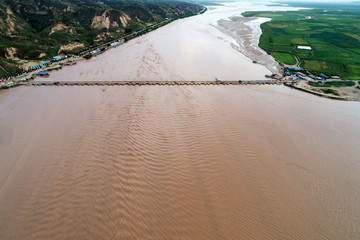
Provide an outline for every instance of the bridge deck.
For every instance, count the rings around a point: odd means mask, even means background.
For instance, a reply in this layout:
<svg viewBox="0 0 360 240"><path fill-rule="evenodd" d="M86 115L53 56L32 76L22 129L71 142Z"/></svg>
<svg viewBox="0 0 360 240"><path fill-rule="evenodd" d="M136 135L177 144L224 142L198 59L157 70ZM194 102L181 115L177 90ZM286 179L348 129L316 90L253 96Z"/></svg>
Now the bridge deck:
<svg viewBox="0 0 360 240"><path fill-rule="evenodd" d="M29 82L25 85L34 86L52 86L56 85L60 86L64 86L68 85L73 86L75 85L80 86L104 86L108 85L109 86L118 85L120 86L125 85L129 86L130 85L280 85L284 83L288 83L287 81L275 80L266 80L244 81L239 80L235 81L41 81L37 80L35 81Z"/></svg>

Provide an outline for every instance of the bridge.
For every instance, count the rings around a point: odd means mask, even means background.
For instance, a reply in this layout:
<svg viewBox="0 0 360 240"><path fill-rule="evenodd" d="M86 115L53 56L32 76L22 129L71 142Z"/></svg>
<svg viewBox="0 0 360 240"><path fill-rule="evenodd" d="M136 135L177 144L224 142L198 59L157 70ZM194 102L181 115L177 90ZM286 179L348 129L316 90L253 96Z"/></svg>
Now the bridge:
<svg viewBox="0 0 360 240"><path fill-rule="evenodd" d="M41 81L37 80L35 81L27 82L26 85L31 86L117 86L115 85L122 86L131 86L138 85L136 86L147 85L281 85L285 83L296 83L292 81L276 80L263 80L245 81L241 80L227 81L218 80L214 81Z"/></svg>

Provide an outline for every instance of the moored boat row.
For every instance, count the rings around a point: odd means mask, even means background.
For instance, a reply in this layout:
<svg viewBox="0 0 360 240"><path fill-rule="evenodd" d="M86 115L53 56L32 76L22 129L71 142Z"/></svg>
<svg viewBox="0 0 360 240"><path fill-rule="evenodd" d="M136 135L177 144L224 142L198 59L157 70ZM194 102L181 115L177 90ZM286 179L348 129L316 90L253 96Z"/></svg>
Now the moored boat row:
<svg viewBox="0 0 360 240"><path fill-rule="evenodd" d="M49 86L53 85L74 86L107 86L120 85L118 86L125 85L135 85L139 86L140 85L279 85L285 83L282 81L267 80L257 81L244 81L240 80L234 81L223 81L218 79L214 81L53 81L55 82L49 81L38 81L28 82L27 85L32 86Z"/></svg>

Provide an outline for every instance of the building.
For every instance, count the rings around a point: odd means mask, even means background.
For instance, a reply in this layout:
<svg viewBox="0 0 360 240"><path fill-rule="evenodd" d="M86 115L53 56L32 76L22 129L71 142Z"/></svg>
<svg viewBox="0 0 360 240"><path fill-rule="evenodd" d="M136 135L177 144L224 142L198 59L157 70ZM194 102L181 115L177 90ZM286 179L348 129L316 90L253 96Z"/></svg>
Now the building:
<svg viewBox="0 0 360 240"><path fill-rule="evenodd" d="M285 68L289 70L298 71L302 71L303 69L299 67L295 67L287 66Z"/></svg>
<svg viewBox="0 0 360 240"><path fill-rule="evenodd" d="M91 55L96 56L104 52L105 51L105 47L103 46L102 46L97 49L90 52L90 54L93 54Z"/></svg>
<svg viewBox="0 0 360 240"><path fill-rule="evenodd" d="M320 77L325 78L323 79L327 79L330 78L326 75L322 73L320 73Z"/></svg>
<svg viewBox="0 0 360 240"><path fill-rule="evenodd" d="M60 54L56 56L53 57L53 61L58 61L62 59L66 58L66 55L62 53L63 54Z"/></svg>
<svg viewBox="0 0 360 240"><path fill-rule="evenodd" d="M36 69L41 68L41 67L49 65L51 62L52 61L46 61L32 66L31 65L29 69L33 70Z"/></svg>
<svg viewBox="0 0 360 240"><path fill-rule="evenodd" d="M97 50L99 49L97 49L90 52L90 55L91 53L94 57L95 56L99 54L101 53Z"/></svg>
<svg viewBox="0 0 360 240"><path fill-rule="evenodd" d="M306 77L306 75L300 72L296 72L296 75L304 77Z"/></svg>
<svg viewBox="0 0 360 240"><path fill-rule="evenodd" d="M111 42L111 47L116 47L123 44L125 41L125 39L123 38L121 39L116 41L112 43Z"/></svg>
<svg viewBox="0 0 360 240"><path fill-rule="evenodd" d="M62 59L62 57L58 56L54 56L53 59L53 61L58 61Z"/></svg>

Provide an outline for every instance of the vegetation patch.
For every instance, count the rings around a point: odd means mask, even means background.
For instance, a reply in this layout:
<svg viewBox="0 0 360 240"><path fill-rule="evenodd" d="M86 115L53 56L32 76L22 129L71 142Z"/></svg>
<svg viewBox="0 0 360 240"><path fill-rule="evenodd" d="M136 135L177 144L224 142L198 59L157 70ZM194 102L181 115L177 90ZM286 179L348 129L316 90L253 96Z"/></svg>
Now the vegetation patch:
<svg viewBox="0 0 360 240"><path fill-rule="evenodd" d="M83 58L88 59L92 58L93 55L91 54L87 54L83 56Z"/></svg>
<svg viewBox="0 0 360 240"><path fill-rule="evenodd" d="M298 37L294 37L296 38L291 39L291 43L295 45L307 45L309 44L304 38Z"/></svg>
<svg viewBox="0 0 360 240"><path fill-rule="evenodd" d="M295 65L296 64L296 60L292 54L286 53L277 52L273 52L273 56L281 62L285 64L291 65Z"/></svg>
<svg viewBox="0 0 360 240"><path fill-rule="evenodd" d="M0 89L9 89L10 87L6 85L2 85L4 86L0 86Z"/></svg>
<svg viewBox="0 0 360 240"><path fill-rule="evenodd" d="M339 93L336 91L332 89L322 89L322 92L326 94L333 94L331 95L339 96Z"/></svg>
<svg viewBox="0 0 360 240"><path fill-rule="evenodd" d="M324 83L318 82L312 82L308 83L312 86L317 87L338 87L336 88L345 87L350 87L355 86L355 82L353 81L325 81Z"/></svg>

